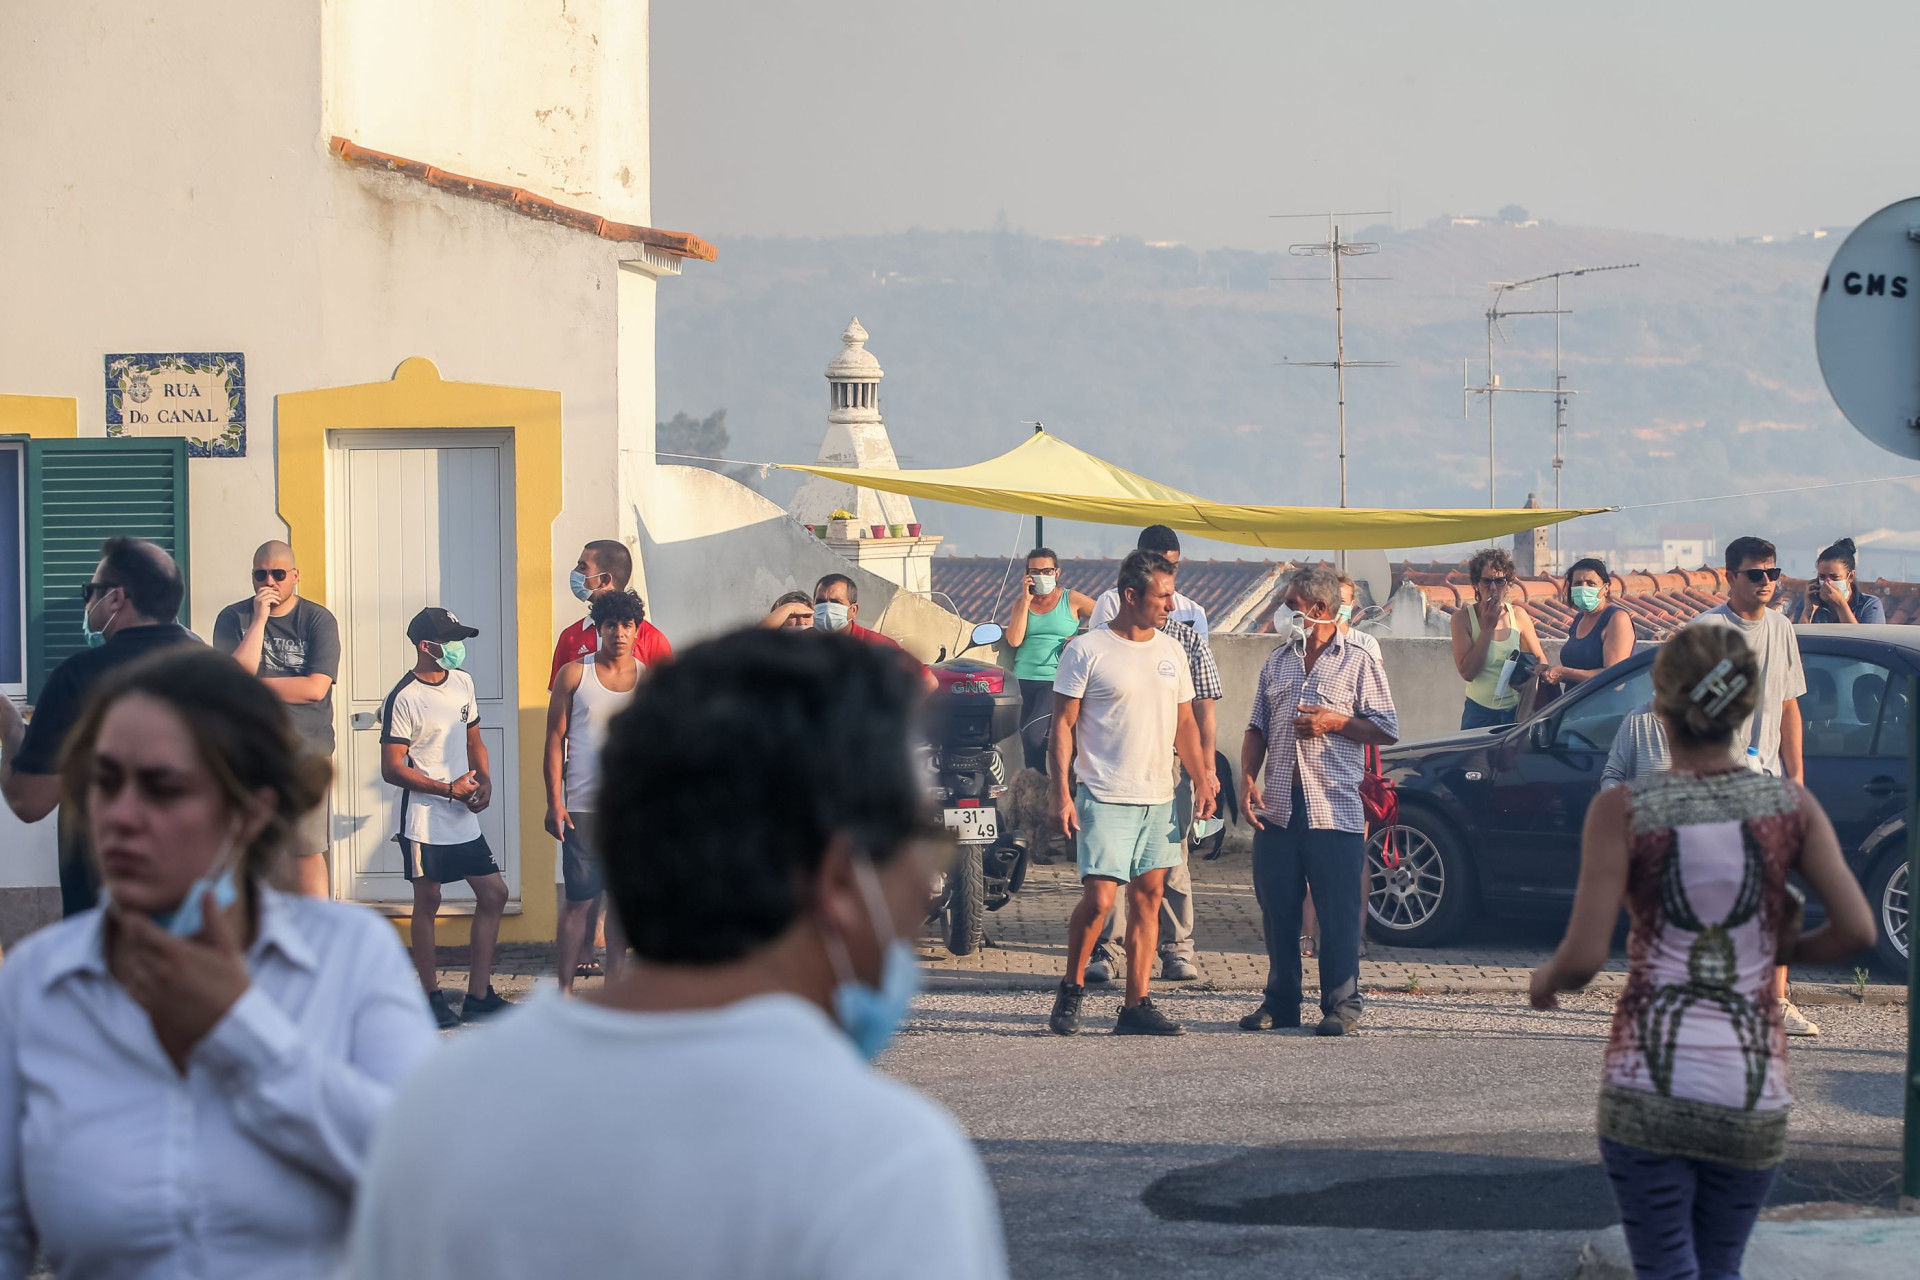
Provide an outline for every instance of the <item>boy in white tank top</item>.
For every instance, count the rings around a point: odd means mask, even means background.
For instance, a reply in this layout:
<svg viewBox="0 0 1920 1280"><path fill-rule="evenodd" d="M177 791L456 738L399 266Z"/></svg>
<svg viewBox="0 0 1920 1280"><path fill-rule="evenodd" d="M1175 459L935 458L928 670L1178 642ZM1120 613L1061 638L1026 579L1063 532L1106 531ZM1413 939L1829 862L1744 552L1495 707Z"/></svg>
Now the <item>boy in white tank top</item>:
<svg viewBox="0 0 1920 1280"><path fill-rule="evenodd" d="M645 612L639 597L631 591L605 592L593 601L590 618L598 638L597 651L562 667L554 680L548 713L543 772L547 797L546 830L561 843L562 889L556 928L556 963L561 991L571 991L591 909L605 888L600 861L593 847L592 818L599 781L599 753L612 718L630 702L643 667L635 655L635 643ZM616 921L609 915L606 973L611 977L625 948Z"/></svg>

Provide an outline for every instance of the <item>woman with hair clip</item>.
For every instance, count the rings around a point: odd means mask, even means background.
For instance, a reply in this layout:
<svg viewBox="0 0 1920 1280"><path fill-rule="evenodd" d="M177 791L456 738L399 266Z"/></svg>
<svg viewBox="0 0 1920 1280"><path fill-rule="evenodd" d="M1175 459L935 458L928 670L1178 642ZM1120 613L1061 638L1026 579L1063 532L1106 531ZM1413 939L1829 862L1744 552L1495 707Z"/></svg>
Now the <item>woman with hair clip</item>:
<svg viewBox="0 0 1920 1280"><path fill-rule="evenodd" d="M1654 708L1669 738L1672 768L1598 793L1586 815L1579 884L1567 933L1555 955L1532 974L1531 999L1536 1010L1557 1007L1557 993L1583 987L1605 963L1616 916L1624 904L1631 917L1630 972L1613 1017L1598 1113L1599 1143L1638 1277L1737 1276L1749 1235L1784 1155L1789 1107L1785 1033L1773 981L1775 965L1840 961L1874 940L1871 911L1844 860L1828 815L1801 784L1750 770L1731 753L1732 739L1762 694L1759 665L1742 636L1730 628L1694 626L1668 639L1654 662ZM1802 935L1803 904L1787 878L1796 870L1828 906L1827 924Z"/></svg>
<svg viewBox="0 0 1920 1280"><path fill-rule="evenodd" d="M1578 560L1569 570L1565 580L1566 602L1577 612L1556 664L1542 669L1541 680L1557 684L1577 684L1587 680L1632 655L1635 631L1626 610L1610 601L1613 578L1602 560L1591 557Z"/></svg>
<svg viewBox="0 0 1920 1280"><path fill-rule="evenodd" d="M281 893L268 886L292 824L322 798L331 766L301 749L279 698L223 654L197 646L176 648L124 668L103 685L71 735L63 763L63 806L85 830L103 884L102 905L28 937L0 965L0 1278L26 1276L38 1247L58 1277L328 1277L339 1269L355 1186L396 1083L435 1046L432 1018L394 929L367 908Z"/></svg>
<svg viewBox="0 0 1920 1280"><path fill-rule="evenodd" d="M1821 552L1817 560L1816 574L1806 593L1798 622L1832 624L1879 624L1885 622L1884 606L1879 597L1860 591L1857 584L1855 543L1849 538L1843 538Z"/></svg>

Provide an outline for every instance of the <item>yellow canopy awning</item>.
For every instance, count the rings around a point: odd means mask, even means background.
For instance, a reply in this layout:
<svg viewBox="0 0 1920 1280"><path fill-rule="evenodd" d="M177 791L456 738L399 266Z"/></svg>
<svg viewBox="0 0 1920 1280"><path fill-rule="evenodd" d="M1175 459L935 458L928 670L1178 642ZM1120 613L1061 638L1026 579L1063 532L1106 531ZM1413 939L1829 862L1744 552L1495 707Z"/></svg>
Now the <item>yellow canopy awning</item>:
<svg viewBox="0 0 1920 1280"><path fill-rule="evenodd" d="M1264 506L1216 503L1153 481L1079 449L1048 433L1037 433L1011 451L978 464L955 468L885 470L782 464L786 468L891 493L1015 513L1136 527L1157 524L1221 541L1268 548L1352 550L1420 547L1484 540L1600 512L1606 509L1397 509Z"/></svg>

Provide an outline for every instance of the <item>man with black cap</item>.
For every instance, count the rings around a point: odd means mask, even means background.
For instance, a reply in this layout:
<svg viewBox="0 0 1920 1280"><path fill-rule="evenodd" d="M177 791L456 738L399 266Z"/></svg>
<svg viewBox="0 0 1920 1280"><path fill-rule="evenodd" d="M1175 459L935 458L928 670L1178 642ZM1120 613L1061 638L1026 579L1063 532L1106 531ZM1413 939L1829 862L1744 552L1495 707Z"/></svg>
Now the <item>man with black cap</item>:
<svg viewBox="0 0 1920 1280"><path fill-rule="evenodd" d="M406 632L416 651L416 664L386 697L381 714L382 778L401 790L399 829L395 838L401 849L403 872L413 889L411 940L416 969L441 1027L487 1018L509 1004L492 989L489 970L508 893L502 872L483 836L477 816L490 803L491 783L486 750L480 736L476 689L463 667L466 641L480 634L443 608L427 607L413 617ZM441 885L464 879L474 892L468 991L458 1018L437 986L434 921L441 902Z"/></svg>

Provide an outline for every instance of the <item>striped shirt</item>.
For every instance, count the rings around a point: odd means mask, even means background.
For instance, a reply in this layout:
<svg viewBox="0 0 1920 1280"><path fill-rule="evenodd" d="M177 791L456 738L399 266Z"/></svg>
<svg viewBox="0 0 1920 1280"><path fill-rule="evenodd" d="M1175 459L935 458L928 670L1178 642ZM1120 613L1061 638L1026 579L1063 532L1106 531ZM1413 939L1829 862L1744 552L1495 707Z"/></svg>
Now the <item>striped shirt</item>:
<svg viewBox="0 0 1920 1280"><path fill-rule="evenodd" d="M1295 734L1294 717L1300 705L1318 706L1368 721L1397 739L1399 723L1381 661L1347 635L1336 635L1308 674L1300 648L1285 643L1271 654L1258 675L1249 727L1267 741L1259 814L1263 820L1289 826L1292 815L1292 794L1297 760L1310 828L1362 833L1366 826L1358 788L1364 769L1364 746L1342 735L1328 734L1302 739Z"/></svg>
<svg viewBox="0 0 1920 1280"><path fill-rule="evenodd" d="M1186 651L1196 700L1220 700L1223 696L1223 685L1208 639L1188 623L1170 619L1161 629L1177 640Z"/></svg>

